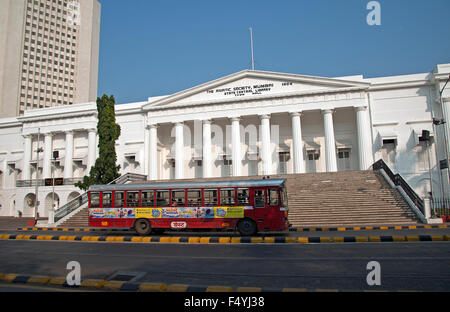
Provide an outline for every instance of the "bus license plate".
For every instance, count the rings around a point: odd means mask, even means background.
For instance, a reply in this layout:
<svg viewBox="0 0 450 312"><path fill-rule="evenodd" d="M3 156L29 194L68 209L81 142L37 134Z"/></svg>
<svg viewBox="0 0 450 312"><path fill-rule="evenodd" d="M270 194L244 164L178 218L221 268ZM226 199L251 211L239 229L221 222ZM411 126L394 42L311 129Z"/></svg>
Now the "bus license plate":
<svg viewBox="0 0 450 312"><path fill-rule="evenodd" d="M171 228L176 229L185 229L187 227L187 223L185 222L178 221L176 222L171 222Z"/></svg>

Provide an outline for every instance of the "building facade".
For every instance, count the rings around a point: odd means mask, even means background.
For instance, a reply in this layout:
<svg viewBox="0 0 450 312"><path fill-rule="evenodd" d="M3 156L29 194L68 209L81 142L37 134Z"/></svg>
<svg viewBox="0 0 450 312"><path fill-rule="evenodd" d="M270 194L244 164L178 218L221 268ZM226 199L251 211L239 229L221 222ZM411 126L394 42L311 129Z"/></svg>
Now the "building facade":
<svg viewBox="0 0 450 312"><path fill-rule="evenodd" d="M0 0L0 5L2 9L0 13L0 118L8 117L23 116L26 110L88 102L96 99L97 89L101 6L96 0Z"/></svg>
<svg viewBox="0 0 450 312"><path fill-rule="evenodd" d="M435 124L433 120L450 120L449 109L450 91L445 88L442 100L439 93L450 76L450 64L439 65L430 73L366 79L362 76L329 78L246 70L171 95L150 98L144 102L116 105L116 118L121 127L121 135L115 146L122 173L137 173L145 175L151 180L236 176L249 176L298 173L331 172L351 170L368 170L377 159L384 159L394 172L401 174L420 196L426 197L431 191L437 197L449 196L448 169L440 167L440 161L448 158L449 123ZM82 193L72 185L88 173L98 154L97 117L96 104L91 103L26 111L23 116L0 119L0 215L17 216L19 211L25 216L33 215L36 173L40 181L52 177L61 178L61 185L55 186L55 195L51 186L40 186L38 195L40 216L47 216L55 199L57 207L63 205ZM59 151L58 157L53 159L53 151ZM38 157L37 146L43 149Z"/></svg>

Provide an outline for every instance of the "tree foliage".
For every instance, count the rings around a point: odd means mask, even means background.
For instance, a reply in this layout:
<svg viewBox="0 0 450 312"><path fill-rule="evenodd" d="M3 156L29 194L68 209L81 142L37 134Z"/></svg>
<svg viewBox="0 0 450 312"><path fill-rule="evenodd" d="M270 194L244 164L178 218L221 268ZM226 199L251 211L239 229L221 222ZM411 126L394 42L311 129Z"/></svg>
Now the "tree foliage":
<svg viewBox="0 0 450 312"><path fill-rule="evenodd" d="M115 141L120 137L121 131L120 126L116 123L115 112L115 101L114 96L109 97L103 94L102 98L97 98L97 104L98 118L97 131L99 138L99 156L90 171L89 176L84 176L83 181L75 184L78 187L86 192L91 185L102 184L107 184L118 178L119 176L120 165L116 165L117 159L115 148Z"/></svg>

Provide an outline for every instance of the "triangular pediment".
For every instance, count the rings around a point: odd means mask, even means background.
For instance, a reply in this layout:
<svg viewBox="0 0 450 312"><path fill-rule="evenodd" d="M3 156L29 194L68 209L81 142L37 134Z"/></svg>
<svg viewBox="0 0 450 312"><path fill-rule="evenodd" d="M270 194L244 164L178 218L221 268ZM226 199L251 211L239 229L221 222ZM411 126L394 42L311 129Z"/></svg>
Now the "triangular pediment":
<svg viewBox="0 0 450 312"><path fill-rule="evenodd" d="M337 92L340 90L358 88L366 88L369 84L360 81L318 77L258 71L245 70L241 72L212 81L174 94L152 102L143 107L144 110L172 108L179 107L212 103L256 99L274 96L302 94L312 94L322 92Z"/></svg>

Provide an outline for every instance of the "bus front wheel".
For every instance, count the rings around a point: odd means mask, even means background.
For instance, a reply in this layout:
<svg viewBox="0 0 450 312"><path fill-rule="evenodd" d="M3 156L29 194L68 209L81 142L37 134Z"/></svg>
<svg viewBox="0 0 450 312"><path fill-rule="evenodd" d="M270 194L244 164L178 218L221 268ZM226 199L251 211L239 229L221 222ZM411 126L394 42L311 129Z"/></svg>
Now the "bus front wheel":
<svg viewBox="0 0 450 312"><path fill-rule="evenodd" d="M255 222L253 220L249 219L244 219L240 221L239 222L237 225L238 232L243 236L251 236L257 233L257 226Z"/></svg>
<svg viewBox="0 0 450 312"><path fill-rule="evenodd" d="M149 221L145 219L140 219L135 222L135 227L134 225L135 230L138 235L144 235L142 236L148 235L151 233L152 229L151 230L151 225Z"/></svg>

